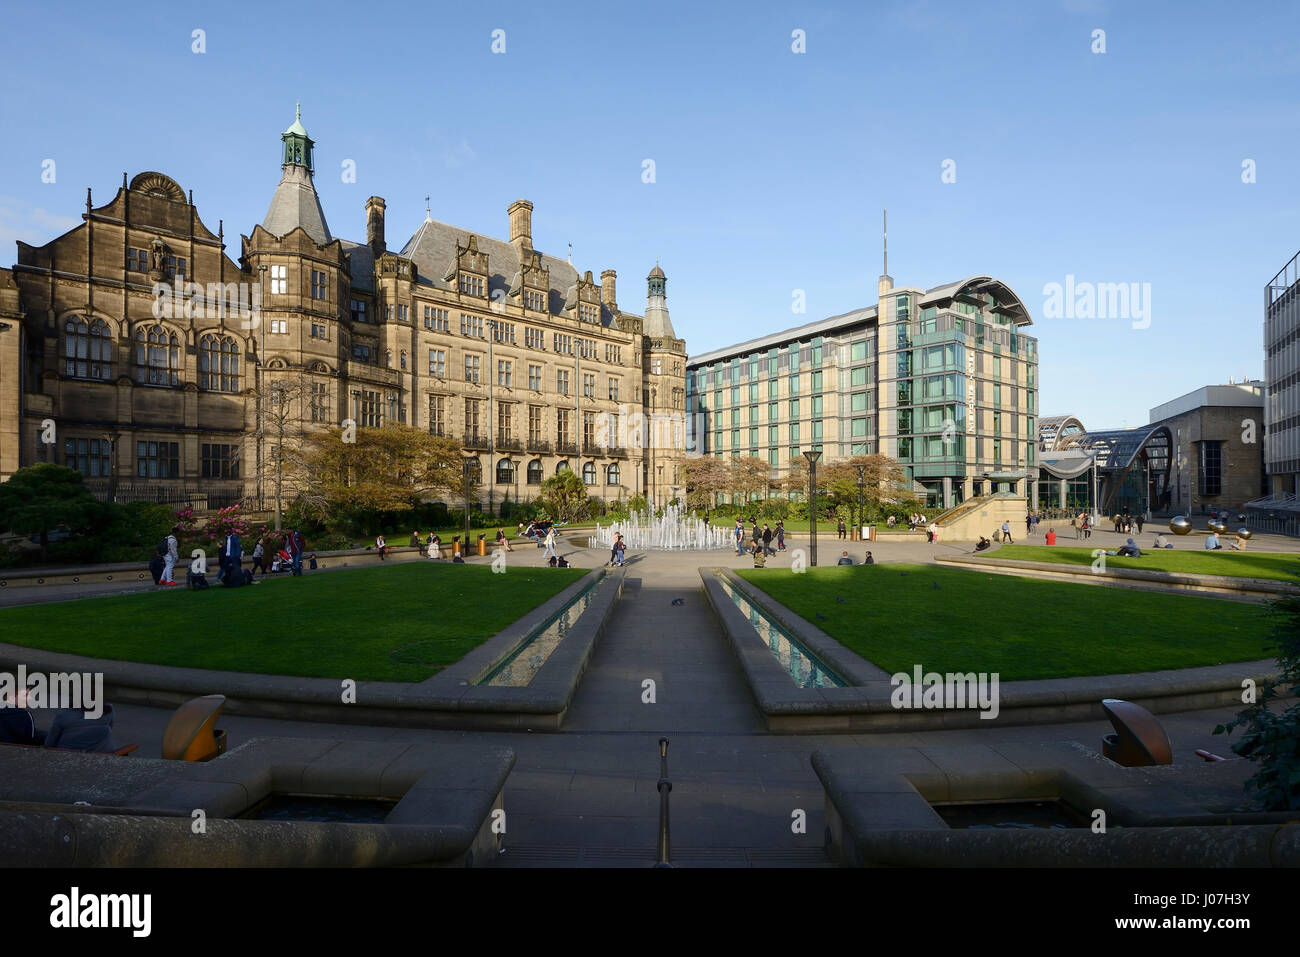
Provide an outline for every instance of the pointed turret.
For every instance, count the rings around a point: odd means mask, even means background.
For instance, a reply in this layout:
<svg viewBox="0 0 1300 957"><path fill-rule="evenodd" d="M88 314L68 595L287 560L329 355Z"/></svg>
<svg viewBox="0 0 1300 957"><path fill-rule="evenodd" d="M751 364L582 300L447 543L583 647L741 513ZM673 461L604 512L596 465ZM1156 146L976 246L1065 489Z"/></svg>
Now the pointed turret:
<svg viewBox="0 0 1300 957"><path fill-rule="evenodd" d="M648 287L647 306L642 330L646 336L657 338L676 338L666 304L666 276L657 262L647 278Z"/></svg>
<svg viewBox="0 0 1300 957"><path fill-rule="evenodd" d="M264 228L279 238L298 227L302 227L317 244L324 245L332 240L312 177L314 166L313 154L314 143L301 123L300 104L294 123L282 134L283 152L281 181L278 185L263 223Z"/></svg>

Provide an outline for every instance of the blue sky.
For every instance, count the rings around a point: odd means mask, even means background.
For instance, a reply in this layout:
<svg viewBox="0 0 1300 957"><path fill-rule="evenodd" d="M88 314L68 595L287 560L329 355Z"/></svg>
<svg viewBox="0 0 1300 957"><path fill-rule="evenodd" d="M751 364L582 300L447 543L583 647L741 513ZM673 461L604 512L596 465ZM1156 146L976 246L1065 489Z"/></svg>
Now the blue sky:
<svg viewBox="0 0 1300 957"><path fill-rule="evenodd" d="M661 259L675 327L693 353L873 303L881 265L880 208L889 207L890 272L897 283L926 287L980 273L1004 279L1028 304L1040 342L1042 413L1076 412L1090 428L1140 425L1152 406L1207 383L1262 374L1263 287L1300 247L1296 161L1300 153L1300 6L1287 3L1024 2L536 4L140 3L8 5L6 57L0 59L0 259L12 262L15 238L42 244L77 222L90 185L97 206L111 199L124 171L161 170L192 191L205 223L225 219L229 252L264 214L279 176L279 138L301 99L304 124L317 142L317 185L333 233L363 240L366 197L386 197L389 247L400 247L422 219L427 194L436 218L482 233L506 235L508 203L521 196L534 201L534 245L592 271L618 269L620 305L641 312L646 272ZM1149 328L1125 319L1045 318L1045 285L1075 282L1151 284ZM806 54L792 53L792 31L805 30ZM792 313L793 290L805 290L807 313ZM56 182L41 182L43 160L56 160ZM357 182L342 182L343 161L355 160ZM192 52L194 29L205 30L206 53ZM1242 183L1243 161L1255 161L1256 183ZM505 30L505 54L491 52L495 29ZM1105 53L1093 53L1093 30L1105 30ZM655 183L643 183L644 160L655 161ZM955 182L942 182L944 160L955 162Z"/></svg>

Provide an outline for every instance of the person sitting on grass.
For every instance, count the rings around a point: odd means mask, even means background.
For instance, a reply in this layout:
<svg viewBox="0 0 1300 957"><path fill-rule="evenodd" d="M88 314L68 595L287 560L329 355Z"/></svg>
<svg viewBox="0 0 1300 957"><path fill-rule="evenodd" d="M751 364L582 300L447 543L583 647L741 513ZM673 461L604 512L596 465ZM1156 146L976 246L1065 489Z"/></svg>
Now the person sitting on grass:
<svg viewBox="0 0 1300 957"><path fill-rule="evenodd" d="M1128 538L1125 545L1120 547L1115 554L1119 557L1141 557L1140 550L1132 538Z"/></svg>
<svg viewBox="0 0 1300 957"><path fill-rule="evenodd" d="M1163 533L1156 533L1154 543L1154 548L1159 549L1172 549L1173 545Z"/></svg>
<svg viewBox="0 0 1300 957"><path fill-rule="evenodd" d="M836 565L853 565L854 563L847 551L843 551L841 556Z"/></svg>
<svg viewBox="0 0 1300 957"><path fill-rule="evenodd" d="M1046 545L1051 546L1056 546L1056 534L1054 528L1050 528L1046 536Z"/></svg>
<svg viewBox="0 0 1300 957"><path fill-rule="evenodd" d="M1204 546L1206 550L1222 550L1222 545L1216 533L1212 531L1207 537Z"/></svg>
<svg viewBox="0 0 1300 957"><path fill-rule="evenodd" d="M992 543L987 537L981 536L976 545L974 551L977 552L989 549Z"/></svg>

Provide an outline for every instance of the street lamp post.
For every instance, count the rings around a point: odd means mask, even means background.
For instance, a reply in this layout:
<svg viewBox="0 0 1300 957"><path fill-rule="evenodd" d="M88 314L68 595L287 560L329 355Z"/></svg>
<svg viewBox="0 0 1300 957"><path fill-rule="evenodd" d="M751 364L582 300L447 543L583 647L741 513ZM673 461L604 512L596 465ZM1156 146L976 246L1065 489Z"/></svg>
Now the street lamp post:
<svg viewBox="0 0 1300 957"><path fill-rule="evenodd" d="M654 505L655 509L660 509L664 506L659 502L660 495L660 491L662 487L662 481L663 465L657 465L657 480L654 491L655 500Z"/></svg>
<svg viewBox="0 0 1300 957"><path fill-rule="evenodd" d="M803 453L810 465L810 487L809 508L810 530L810 567L816 567L817 563L816 512L816 471L817 463L822 455L821 451L811 450Z"/></svg>

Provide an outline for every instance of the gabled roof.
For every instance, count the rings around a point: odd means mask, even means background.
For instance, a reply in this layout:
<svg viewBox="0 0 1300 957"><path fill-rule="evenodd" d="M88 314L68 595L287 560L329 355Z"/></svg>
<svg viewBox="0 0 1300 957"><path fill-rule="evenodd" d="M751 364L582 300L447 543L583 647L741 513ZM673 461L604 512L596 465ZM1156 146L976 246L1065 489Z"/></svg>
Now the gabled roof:
<svg viewBox="0 0 1300 957"><path fill-rule="evenodd" d="M451 288L454 282L457 244L465 247L471 234L477 238L479 250L487 254L490 273L488 277L488 297L495 300L497 296L508 297L522 288L520 256L510 243L479 233L434 220L428 215L398 254L416 263L421 281L443 288ZM541 257L542 265L549 270L550 285L547 310L554 315L561 315L576 305L579 273L569 262L543 253ZM602 324L608 326L615 320L609 310L601 308ZM453 282L445 281L446 276L453 276Z"/></svg>

